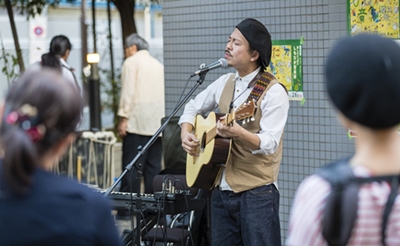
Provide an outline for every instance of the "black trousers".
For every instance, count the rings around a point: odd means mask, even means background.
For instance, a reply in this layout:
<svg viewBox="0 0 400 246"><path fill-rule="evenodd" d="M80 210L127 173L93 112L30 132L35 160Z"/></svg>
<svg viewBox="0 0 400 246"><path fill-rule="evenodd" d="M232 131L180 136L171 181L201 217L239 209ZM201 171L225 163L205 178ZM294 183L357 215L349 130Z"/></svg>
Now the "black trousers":
<svg viewBox="0 0 400 246"><path fill-rule="evenodd" d="M160 172L161 168L162 146L161 138L159 136L157 139L143 155L137 162L143 164L143 169L142 169L144 180L145 189L145 193L153 193L153 180L154 176ZM136 134L132 134L127 132L127 135L123 139L123 145L122 170L125 170L125 168L136 156L138 152L138 145L144 147L151 138L151 136L144 136ZM132 192L136 193L140 192L138 183L136 178L137 176L137 171L136 168L132 176L132 169L121 179L121 186L120 191L125 192Z"/></svg>

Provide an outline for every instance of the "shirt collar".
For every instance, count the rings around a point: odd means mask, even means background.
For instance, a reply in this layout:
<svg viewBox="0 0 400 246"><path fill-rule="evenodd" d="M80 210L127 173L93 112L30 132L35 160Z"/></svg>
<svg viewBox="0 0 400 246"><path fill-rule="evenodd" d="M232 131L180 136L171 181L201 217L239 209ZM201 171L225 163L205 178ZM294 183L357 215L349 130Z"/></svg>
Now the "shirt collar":
<svg viewBox="0 0 400 246"><path fill-rule="evenodd" d="M60 62L62 66L63 65L70 69L71 68L66 62L63 58L60 58Z"/></svg>
<svg viewBox="0 0 400 246"><path fill-rule="evenodd" d="M248 83L246 84L250 83L250 82L259 72L261 68L261 66L258 67L258 68L251 73L243 77L240 77L238 73L239 72L236 72L235 79L237 81L239 81L243 83Z"/></svg>

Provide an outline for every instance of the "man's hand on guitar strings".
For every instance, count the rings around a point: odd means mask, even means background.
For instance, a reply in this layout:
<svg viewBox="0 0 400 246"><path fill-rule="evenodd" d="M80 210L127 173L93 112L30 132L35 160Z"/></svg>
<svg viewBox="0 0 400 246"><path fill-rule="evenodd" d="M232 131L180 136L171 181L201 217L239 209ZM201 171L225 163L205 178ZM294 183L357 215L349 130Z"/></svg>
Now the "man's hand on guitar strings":
<svg viewBox="0 0 400 246"><path fill-rule="evenodd" d="M182 146L183 148L189 155L194 156L199 156L199 154L197 152L197 148L199 145L199 141L192 133L186 132L182 138Z"/></svg>

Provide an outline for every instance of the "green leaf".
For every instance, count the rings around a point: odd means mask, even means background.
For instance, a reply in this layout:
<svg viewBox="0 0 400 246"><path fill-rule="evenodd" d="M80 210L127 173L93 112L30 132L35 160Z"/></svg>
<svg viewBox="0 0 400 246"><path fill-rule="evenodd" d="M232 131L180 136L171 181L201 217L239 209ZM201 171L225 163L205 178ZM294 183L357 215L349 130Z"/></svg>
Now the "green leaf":
<svg viewBox="0 0 400 246"><path fill-rule="evenodd" d="M350 141L351 139L352 141L352 137L349 130L347 134Z"/></svg>
<svg viewBox="0 0 400 246"><path fill-rule="evenodd" d="M301 103L301 106L303 106L306 100L304 97L303 98L300 103Z"/></svg>

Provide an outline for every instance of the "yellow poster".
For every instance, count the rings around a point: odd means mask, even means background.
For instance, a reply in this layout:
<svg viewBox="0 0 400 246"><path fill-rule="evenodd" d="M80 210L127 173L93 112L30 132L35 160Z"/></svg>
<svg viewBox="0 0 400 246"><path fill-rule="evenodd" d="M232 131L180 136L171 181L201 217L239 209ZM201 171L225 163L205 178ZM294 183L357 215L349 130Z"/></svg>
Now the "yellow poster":
<svg viewBox="0 0 400 246"><path fill-rule="evenodd" d="M290 90L292 89L291 80L292 72L291 63L292 59L291 56L292 50L292 46L290 45L273 45L272 50L271 59L271 63L267 70L276 77L276 79L286 86L287 89Z"/></svg>
<svg viewBox="0 0 400 246"><path fill-rule="evenodd" d="M377 34L384 36L398 39L400 38L399 25L399 0L348 0L348 31L351 36L362 33Z"/></svg>

